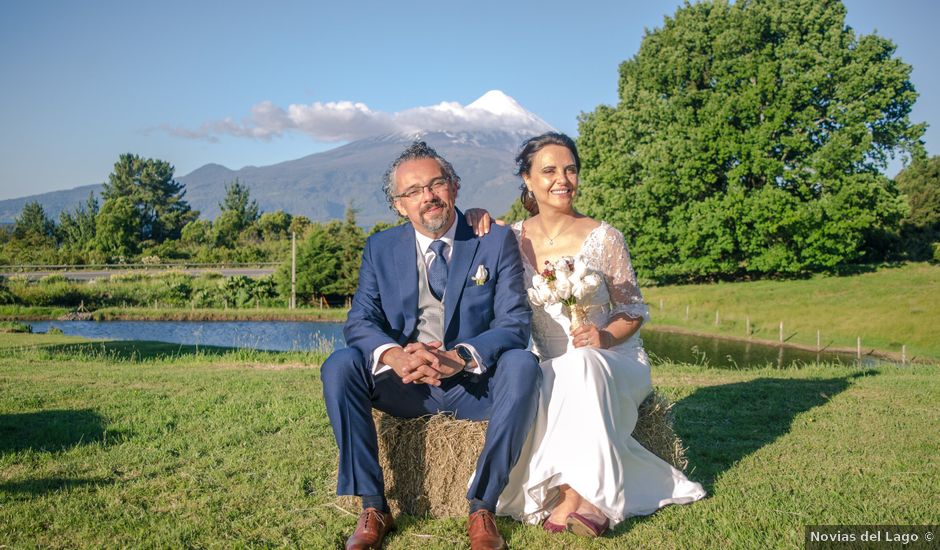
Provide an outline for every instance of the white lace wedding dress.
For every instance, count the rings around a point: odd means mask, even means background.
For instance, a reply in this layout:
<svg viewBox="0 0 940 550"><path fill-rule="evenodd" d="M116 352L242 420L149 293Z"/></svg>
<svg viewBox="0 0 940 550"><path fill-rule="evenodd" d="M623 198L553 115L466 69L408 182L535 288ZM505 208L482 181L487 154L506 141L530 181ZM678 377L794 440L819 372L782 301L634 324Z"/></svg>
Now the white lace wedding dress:
<svg viewBox="0 0 940 550"><path fill-rule="evenodd" d="M531 523L539 523L549 515L559 495L558 486L566 484L604 512L613 526L629 516L649 515L665 505L689 503L706 496L702 487L640 445L631 435L638 419L638 407L652 390L648 358L638 334L611 349L573 348L569 332L570 321L559 306L533 307L532 327L533 351L540 357L543 377L538 414L520 458L498 503L497 513ZM642 299L622 233L603 222L586 237L579 253L591 269L603 275L603 283L587 305L587 322L604 327L612 314L623 313L632 318L648 319L648 310ZM528 287L537 272L523 255ZM518 239L522 243L522 226L521 222L512 225Z"/></svg>

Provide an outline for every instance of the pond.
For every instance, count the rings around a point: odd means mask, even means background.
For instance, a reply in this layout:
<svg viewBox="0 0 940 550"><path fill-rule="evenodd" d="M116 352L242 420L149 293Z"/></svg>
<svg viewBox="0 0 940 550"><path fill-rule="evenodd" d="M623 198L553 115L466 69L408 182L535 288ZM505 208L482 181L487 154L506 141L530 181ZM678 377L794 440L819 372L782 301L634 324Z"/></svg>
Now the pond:
<svg viewBox="0 0 940 550"><path fill-rule="evenodd" d="M149 340L184 344L248 348L279 351L308 350L341 346L344 342L341 323L298 321L133 321L35 321L29 323L35 332L46 332L51 327L58 328L68 335L119 340ZM643 333L644 344L654 363L665 360L714 366L724 368L750 368L771 365L785 367L795 363L828 362L856 363L855 357L850 354L827 352L819 353L791 348L645 329ZM877 364L876 358L862 357L863 365Z"/></svg>

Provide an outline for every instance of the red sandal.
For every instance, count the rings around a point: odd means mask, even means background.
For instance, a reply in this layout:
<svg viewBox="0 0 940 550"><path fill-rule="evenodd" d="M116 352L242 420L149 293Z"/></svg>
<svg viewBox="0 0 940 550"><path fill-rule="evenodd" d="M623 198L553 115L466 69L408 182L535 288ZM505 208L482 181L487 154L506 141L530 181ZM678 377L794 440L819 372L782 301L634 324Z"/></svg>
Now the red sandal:
<svg viewBox="0 0 940 550"><path fill-rule="evenodd" d="M566 523L568 529L577 535L589 537L598 537L605 533L609 527L609 519L605 518L602 524L596 522L583 515L574 512L568 515Z"/></svg>

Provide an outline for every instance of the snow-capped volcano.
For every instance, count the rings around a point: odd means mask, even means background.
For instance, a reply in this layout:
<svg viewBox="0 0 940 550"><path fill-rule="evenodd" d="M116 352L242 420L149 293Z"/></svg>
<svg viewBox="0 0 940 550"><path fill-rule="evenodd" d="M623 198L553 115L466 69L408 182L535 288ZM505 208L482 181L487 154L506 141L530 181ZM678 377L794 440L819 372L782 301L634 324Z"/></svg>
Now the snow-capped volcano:
<svg viewBox="0 0 940 550"><path fill-rule="evenodd" d="M498 90L490 90L466 107L467 112L483 112L500 117L502 127L494 129L537 135L554 129L539 117L523 108L515 99Z"/></svg>
<svg viewBox="0 0 940 550"><path fill-rule="evenodd" d="M508 133L520 137L529 137L554 129L540 118L525 109L511 97L498 90L491 90L465 107L457 102L442 102L436 105L414 108L396 113L392 116L392 125L397 127L396 131L390 133L411 134L426 132L441 132L455 134L468 132L479 133L493 132Z"/></svg>

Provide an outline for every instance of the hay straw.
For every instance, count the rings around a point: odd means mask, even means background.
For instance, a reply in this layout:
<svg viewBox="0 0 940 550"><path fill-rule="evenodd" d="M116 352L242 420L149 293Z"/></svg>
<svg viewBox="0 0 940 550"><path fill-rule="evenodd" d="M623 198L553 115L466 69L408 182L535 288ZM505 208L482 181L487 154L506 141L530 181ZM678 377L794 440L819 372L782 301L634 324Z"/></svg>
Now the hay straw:
<svg viewBox="0 0 940 550"><path fill-rule="evenodd" d="M467 484L476 467L476 461L483 447L487 423L456 419L449 415L441 414L403 420L374 410L373 417L379 437L379 461L384 473L388 500L394 514L405 514L439 518L464 516L469 512L466 497ZM643 446L678 469L684 470L688 463L683 444L673 431L671 410L673 403L654 391L639 407L637 424L632 436ZM358 510L359 503L356 497L339 497L339 505L346 509Z"/></svg>
<svg viewBox="0 0 940 550"><path fill-rule="evenodd" d="M673 424L672 408L674 404L662 395L654 391L643 401L638 410L638 420L632 435L634 439L657 456L661 458L679 470L684 471L688 465L684 444L674 431Z"/></svg>

